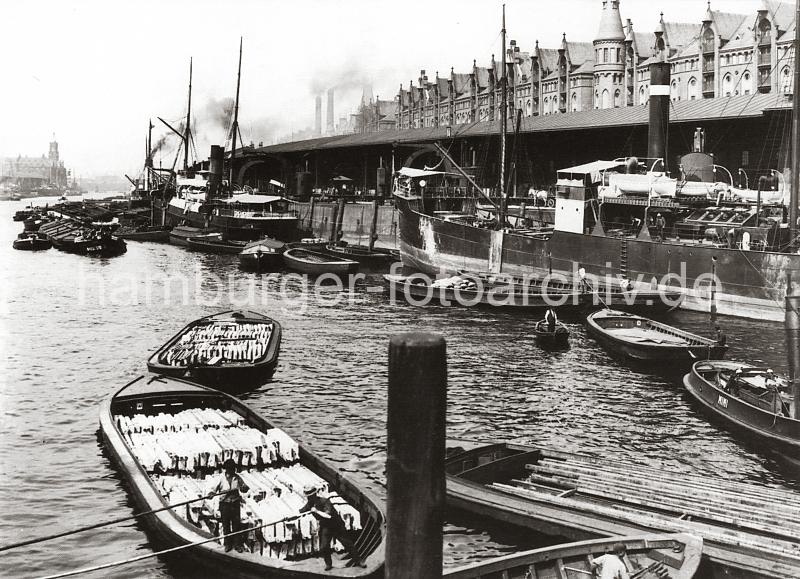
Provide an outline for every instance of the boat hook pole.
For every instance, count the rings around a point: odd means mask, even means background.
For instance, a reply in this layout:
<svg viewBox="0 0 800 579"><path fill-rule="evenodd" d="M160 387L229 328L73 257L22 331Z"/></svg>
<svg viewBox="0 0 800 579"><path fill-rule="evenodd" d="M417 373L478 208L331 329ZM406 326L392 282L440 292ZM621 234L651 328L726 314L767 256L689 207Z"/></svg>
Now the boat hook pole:
<svg viewBox="0 0 800 579"><path fill-rule="evenodd" d="M206 495L193 499L152 510L136 514L78 528L50 535L39 537L8 545L0 546L0 552L32 544L46 541L110 525L134 519L179 507L195 502L208 499L213 497L227 493L229 491L223 491L214 494Z"/></svg>

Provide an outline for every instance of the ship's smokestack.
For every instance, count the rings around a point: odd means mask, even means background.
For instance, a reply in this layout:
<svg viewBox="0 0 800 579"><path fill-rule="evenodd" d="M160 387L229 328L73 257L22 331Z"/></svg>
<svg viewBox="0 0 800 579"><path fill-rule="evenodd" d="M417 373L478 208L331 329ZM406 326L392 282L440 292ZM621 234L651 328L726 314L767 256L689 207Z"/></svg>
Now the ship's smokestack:
<svg viewBox="0 0 800 579"><path fill-rule="evenodd" d="M321 135L322 125L322 97L319 93L316 97L315 106L315 125L314 134L317 136Z"/></svg>
<svg viewBox="0 0 800 579"><path fill-rule="evenodd" d="M334 132L334 89L332 88L327 90L327 114L326 118L327 124L327 132L331 134Z"/></svg>
<svg viewBox="0 0 800 579"><path fill-rule="evenodd" d="M648 145L648 158L653 159L660 158L664 160L666 171L667 153L667 144L669 116L670 82L670 64L665 62L659 62L650 64L649 130Z"/></svg>
<svg viewBox="0 0 800 579"><path fill-rule="evenodd" d="M224 150L222 146L216 145L211 145L209 159L208 197L213 197L218 196L221 186L224 169Z"/></svg>

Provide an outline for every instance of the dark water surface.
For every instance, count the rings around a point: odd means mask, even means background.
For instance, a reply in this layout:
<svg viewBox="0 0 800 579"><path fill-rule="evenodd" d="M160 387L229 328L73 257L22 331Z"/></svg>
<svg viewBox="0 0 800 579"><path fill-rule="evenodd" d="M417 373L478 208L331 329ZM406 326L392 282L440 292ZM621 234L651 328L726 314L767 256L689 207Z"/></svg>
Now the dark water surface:
<svg viewBox="0 0 800 579"><path fill-rule="evenodd" d="M365 289L381 285L381 275L371 275L342 301L342 294L314 295L305 283L238 272L236 256L205 256L174 246L128 242L128 254L106 261L51 251L32 253L12 250L11 242L23 226L10 218L23 203L0 203L0 265L3 274L0 331L4 367L0 389L0 545L131 514L133 510L122 481L97 440L99 402L146 370L145 358L191 319L232 307L252 306L279 320L285 327L280 362L272 382L243 396L247 403L384 499L384 485L387 343L392 334L410 330L439 332L446 337L449 356L448 436L539 443L571 451L597 453L691 473L798 488L781 464L706 420L674 379L640 373L615 362L587 336L578 318L571 320L571 349L550 353L537 348L529 332L534 315L461 308L417 307L389 303L386 294ZM128 522L0 554L0 577L38 576L146 554L159 549L136 523ZM451 514L444 540L445 565L449 566L529 546L536 540ZM785 373L784 330L780 324L723 318L731 349L728 358L765 363ZM152 558L87 576L94 577L202 577L202 571L168 559ZM685 328L708 334L708 316L678 311L664 318ZM185 300L180 279L187 278Z"/></svg>

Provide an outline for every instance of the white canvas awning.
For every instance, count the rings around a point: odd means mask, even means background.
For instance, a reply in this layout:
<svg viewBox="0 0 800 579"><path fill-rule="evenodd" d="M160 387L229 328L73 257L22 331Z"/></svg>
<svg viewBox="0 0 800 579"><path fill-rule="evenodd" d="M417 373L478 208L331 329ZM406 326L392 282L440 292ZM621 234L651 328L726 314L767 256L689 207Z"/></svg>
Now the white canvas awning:
<svg viewBox="0 0 800 579"><path fill-rule="evenodd" d="M282 199L282 197L278 196L254 194L240 194L229 198L221 199L219 200L226 203L260 204L268 204Z"/></svg>
<svg viewBox="0 0 800 579"><path fill-rule="evenodd" d="M442 175L446 173L441 171L436 171L417 169L409 167L402 167L398 172L400 175L412 178L416 178L437 175Z"/></svg>
<svg viewBox="0 0 800 579"><path fill-rule="evenodd" d="M567 179L579 175L584 176L588 174L593 182L599 181L601 172L606 170L624 165L624 162L618 161L607 161L599 160L585 164L563 169L557 171L559 179L565 178Z"/></svg>

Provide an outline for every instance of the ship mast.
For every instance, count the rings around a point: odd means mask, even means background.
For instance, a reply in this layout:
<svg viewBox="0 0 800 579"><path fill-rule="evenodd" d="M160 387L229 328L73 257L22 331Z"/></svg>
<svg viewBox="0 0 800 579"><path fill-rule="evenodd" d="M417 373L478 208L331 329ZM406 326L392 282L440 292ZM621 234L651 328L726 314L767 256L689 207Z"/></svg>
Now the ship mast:
<svg viewBox="0 0 800 579"><path fill-rule="evenodd" d="M236 93L234 108L234 112L233 121L231 129L232 133L232 144L230 161L229 184L231 191L233 190L234 180L234 162L236 153L238 126L238 113L239 105L240 83L241 72L242 52L242 37L240 37L240 46L238 67Z"/></svg>
<svg viewBox="0 0 800 579"><path fill-rule="evenodd" d="M794 70L792 132L792 163L791 174L792 180L789 211L788 216L791 245L790 250L797 246L798 226L798 205L800 201L800 73L800 1L796 5L794 53Z"/></svg>
<svg viewBox="0 0 800 579"><path fill-rule="evenodd" d="M505 211L506 207L505 198L505 168L506 146L507 114L507 90L506 67L506 36L505 13L505 3L502 10L502 27L501 31L502 45L502 58L501 95L501 131L500 154L500 202L499 219L498 228L503 229L505 222Z"/></svg>
<svg viewBox="0 0 800 579"><path fill-rule="evenodd" d="M188 102L186 122L184 138L184 171L188 173L189 146L190 136L191 99L192 93L192 59L190 56L189 85Z"/></svg>

